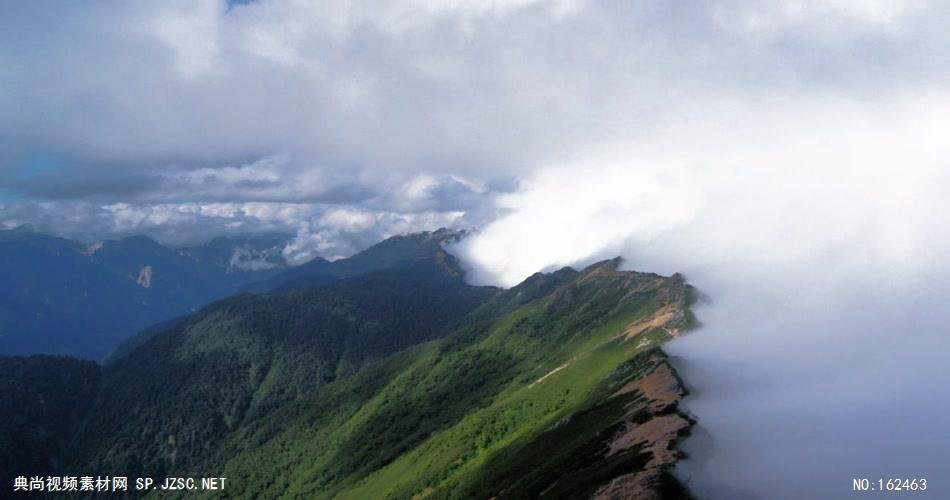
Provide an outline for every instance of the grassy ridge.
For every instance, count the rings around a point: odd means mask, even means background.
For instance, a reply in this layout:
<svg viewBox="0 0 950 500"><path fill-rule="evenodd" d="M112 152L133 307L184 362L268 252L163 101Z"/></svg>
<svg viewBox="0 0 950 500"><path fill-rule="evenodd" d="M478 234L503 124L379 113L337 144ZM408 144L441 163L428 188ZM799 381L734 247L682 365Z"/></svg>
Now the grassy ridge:
<svg viewBox="0 0 950 500"><path fill-rule="evenodd" d="M240 434L232 439L232 448L249 441L256 443L227 461L225 471L233 477L246 478L234 494L252 496L280 490L285 498L422 498L535 497L568 471L574 471L576 478L559 482L548 494L558 492L566 497L592 493L596 486L620 473L640 468L650 456L633 449L604 460L604 443L640 402L634 393L607 401L609 394L625 383L640 376L660 343L670 338L670 333L658 327L639 334L635 341L617 338L626 326L649 317L666 304L686 304L688 288L674 280L645 275L632 280L619 272L584 282L585 275L568 275L570 281L526 302L524 290L515 289L472 314L473 322L458 332L400 355L397 362L383 363L295 405L293 423L287 424L289 414L279 413L261 423L267 430L254 440ZM273 464L276 471L261 482L260 464ZM654 287L633 293L643 281L655 281ZM345 404L333 405L343 393Z"/></svg>
<svg viewBox="0 0 950 500"><path fill-rule="evenodd" d="M675 407L682 390L658 346L691 324L692 289L680 277L618 271L619 260L601 262L580 272L566 268L550 274L537 274L509 290L467 285L456 260L439 249L433 255L396 267L311 288L258 296L244 295L221 301L144 338L131 350L95 372L97 378L83 388L86 405L64 425L55 445L67 472L80 470L130 476L228 476L227 490L206 496L237 498L586 498L605 491L642 492L676 498L686 494L667 471L675 459L668 449L688 426ZM152 491L149 496L167 498L175 493ZM200 492L179 492L179 497L202 497ZM636 434L651 424L656 431Z"/></svg>

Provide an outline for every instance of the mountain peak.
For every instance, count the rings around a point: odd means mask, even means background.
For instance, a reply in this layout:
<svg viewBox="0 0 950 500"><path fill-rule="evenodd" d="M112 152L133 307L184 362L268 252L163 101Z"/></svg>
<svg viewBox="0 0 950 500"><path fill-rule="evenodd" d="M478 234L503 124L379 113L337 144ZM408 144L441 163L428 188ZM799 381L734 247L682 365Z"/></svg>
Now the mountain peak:
<svg viewBox="0 0 950 500"><path fill-rule="evenodd" d="M473 231L466 229L454 229L443 227L431 232L424 232L420 234L427 235L431 239L435 239L445 244L456 242L470 235Z"/></svg>
<svg viewBox="0 0 950 500"><path fill-rule="evenodd" d="M146 235L134 235L108 242L114 244L119 244L137 247L163 247L160 243Z"/></svg>
<svg viewBox="0 0 950 500"><path fill-rule="evenodd" d="M584 272L593 272L597 270L603 270L606 272L614 271L614 272L618 271L620 266L625 260L622 256L618 256L613 258L600 261L591 264L584 269Z"/></svg>
<svg viewBox="0 0 950 500"><path fill-rule="evenodd" d="M414 233L402 234L389 237L370 247L366 251L382 245L392 244L398 242L410 242L429 243L434 242L444 246L459 241L471 234L471 231L466 229L454 229L443 227L432 231L423 231Z"/></svg>
<svg viewBox="0 0 950 500"><path fill-rule="evenodd" d="M249 291L257 292L306 288L324 284L335 279L357 276L374 271L408 265L421 259L434 258L451 274L462 275L460 264L453 257L444 252L444 247L460 240L470 234L469 230L440 228L436 230L393 236L349 257L330 262L319 257L299 266L288 269L274 277L249 287Z"/></svg>

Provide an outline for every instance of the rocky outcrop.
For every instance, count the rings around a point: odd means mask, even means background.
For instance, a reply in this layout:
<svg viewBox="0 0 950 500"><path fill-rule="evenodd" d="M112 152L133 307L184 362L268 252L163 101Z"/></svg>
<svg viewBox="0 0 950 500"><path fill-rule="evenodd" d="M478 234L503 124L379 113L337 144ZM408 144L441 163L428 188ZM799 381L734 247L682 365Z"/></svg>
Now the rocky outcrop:
<svg viewBox="0 0 950 500"><path fill-rule="evenodd" d="M664 490L663 477L683 454L676 448L677 440L688 434L694 420L678 410L678 405L686 392L680 380L664 355L658 353L650 358L651 366L645 374L631 381L614 393L612 397L635 393L638 397L638 402L627 416L625 424L609 443L608 457L636 447L640 452L649 453L650 457L643 469L616 477L596 491L592 498L599 500L640 499L658 499L671 497Z"/></svg>
<svg viewBox="0 0 950 500"><path fill-rule="evenodd" d="M153 269L150 265L146 265L140 270L138 275L136 279L136 283L144 288L150 288L152 280L153 273Z"/></svg>

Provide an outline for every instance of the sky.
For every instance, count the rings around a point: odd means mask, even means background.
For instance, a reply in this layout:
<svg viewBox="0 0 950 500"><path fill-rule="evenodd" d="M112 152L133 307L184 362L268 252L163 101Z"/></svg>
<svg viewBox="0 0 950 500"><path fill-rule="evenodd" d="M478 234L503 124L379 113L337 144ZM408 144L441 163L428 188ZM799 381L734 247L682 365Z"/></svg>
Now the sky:
<svg viewBox="0 0 950 500"><path fill-rule="evenodd" d="M533 272L623 255L629 268L665 273L682 272L708 297L698 312L704 327L669 344L694 393L687 403L699 421L697 437L685 443L692 457L677 469L704 498L842 496L850 494L852 476L925 475L936 498L950 455L942 421L950 407L946 392L946 299L950 299L950 167L950 57L950 6L928 1L841 0L681 1L492 0L219 3L219 1L2 3L0 13L0 228L23 224L86 241L144 232L168 243L196 242L220 234L284 231L296 235L285 254L293 261L345 256L387 235L447 226L478 228L456 248L474 282L513 285Z"/></svg>
<svg viewBox="0 0 950 500"><path fill-rule="evenodd" d="M947 42L936 7L917 2L852 1L742 2L723 1L645 2L416 0L360 2L255 2L230 4L218 1L38 3L5 1L0 12L0 222L5 228L29 222L43 229L87 240L144 232L170 243L192 242L217 234L276 230L299 233L300 260L313 255L342 256L379 237L438 225L480 227L499 216L498 195L515 192L534 172L619 145L648 144L679 123L696 123L696 140L709 142L709 128L741 126L746 134L763 131L744 123L743 111L782 107L804 115L827 99L885 114L893 101L940 90L947 64L940 64Z"/></svg>

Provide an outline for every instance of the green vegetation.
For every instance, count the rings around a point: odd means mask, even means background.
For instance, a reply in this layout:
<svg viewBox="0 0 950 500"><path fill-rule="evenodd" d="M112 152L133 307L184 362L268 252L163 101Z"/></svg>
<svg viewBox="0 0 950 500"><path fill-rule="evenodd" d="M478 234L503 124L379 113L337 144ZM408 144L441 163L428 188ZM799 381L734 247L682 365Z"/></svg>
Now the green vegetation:
<svg viewBox="0 0 950 500"><path fill-rule="evenodd" d="M0 357L0 484L9 489L15 476L36 474L42 471L57 472L66 454L66 448L84 415L89 409L99 384L100 370L95 363L63 357L38 355L29 357Z"/></svg>
<svg viewBox="0 0 950 500"><path fill-rule="evenodd" d="M444 334L449 323L481 304L495 291L491 288L466 286L459 274L446 264L447 254L440 254L405 267L340 281L323 287L277 295L241 295L214 304L163 333L153 336L128 354L107 364L99 397L77 440L78 461L98 470L122 470L131 475L149 472L157 475L176 470L191 470L233 431L334 380L352 375L367 363Z"/></svg>
<svg viewBox="0 0 950 500"><path fill-rule="evenodd" d="M677 416L676 397L659 403L638 384L651 375L673 395L682 390L676 377L655 378L667 362L658 346L694 321L688 309L694 293L681 277L617 271L618 260L602 262L579 272L569 269L534 276L508 291L465 284L459 264L439 247L420 259L392 259L385 269L316 286L267 295L240 295L211 305L196 314L149 333L104 367L96 396L66 454L66 468L138 475L224 476L230 478L225 496L236 498L486 498L587 498L613 480L634 477L665 498L680 498L687 494L668 472L671 461L655 454L673 444L658 437L612 446L621 434L663 416ZM684 429L672 427L673 438Z"/></svg>

